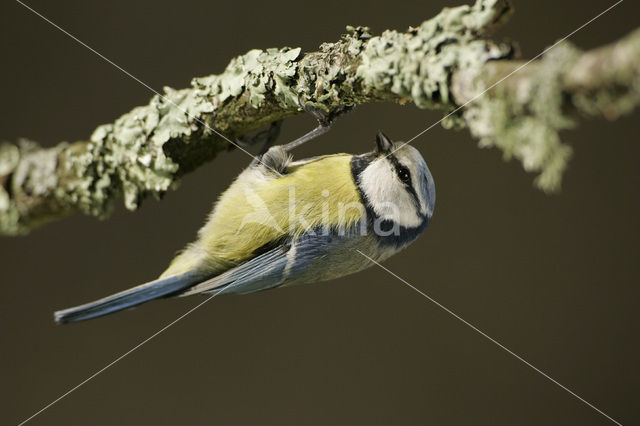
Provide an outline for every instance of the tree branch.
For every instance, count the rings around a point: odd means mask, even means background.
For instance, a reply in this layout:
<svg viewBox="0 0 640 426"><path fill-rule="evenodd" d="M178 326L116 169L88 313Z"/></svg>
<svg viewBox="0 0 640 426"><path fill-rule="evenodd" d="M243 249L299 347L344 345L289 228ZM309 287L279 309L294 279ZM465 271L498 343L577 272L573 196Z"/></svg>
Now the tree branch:
<svg viewBox="0 0 640 426"><path fill-rule="evenodd" d="M511 59L515 50L509 45L486 39L513 11L506 0L477 0L475 5L444 9L439 15L406 32L387 31L373 38L366 27L347 27L349 33L336 42L323 44L317 52L302 54L299 48L253 50L232 60L222 74L193 79L191 88L177 90L165 87L163 96L154 96L148 105L135 108L112 123L98 127L88 141L65 143L45 149L30 141L0 145L0 234L23 234L43 223L77 211L100 217L107 217L116 198L123 194L126 208L134 211L146 195L160 196L177 185L179 178L231 146L211 129L233 138L301 112L297 97L328 111L347 105L384 101L401 103L414 102L418 107L451 112L461 105L465 106L442 121L446 127L468 127L483 145L494 145L523 161L525 169L541 171L536 184L546 190L557 188L570 151L560 141L557 132L574 124L576 114L603 115L610 118L631 110L640 103L638 76L640 33L636 32L614 45L583 54L565 43L477 98L479 94L522 64Z"/></svg>
<svg viewBox="0 0 640 426"><path fill-rule="evenodd" d="M543 190L554 191L559 188L562 175L571 152L570 147L561 143L559 131L574 127L579 117L591 117L600 116L610 120L630 112L640 104L640 28L615 43L587 52L581 51L566 41L546 53L542 58L523 67L525 61L492 61L477 69L467 68L454 73L451 88L455 104L463 105L467 103L462 114L462 122L479 141L481 146L498 146L507 158L514 156L522 162L526 171L541 171L535 182Z"/></svg>

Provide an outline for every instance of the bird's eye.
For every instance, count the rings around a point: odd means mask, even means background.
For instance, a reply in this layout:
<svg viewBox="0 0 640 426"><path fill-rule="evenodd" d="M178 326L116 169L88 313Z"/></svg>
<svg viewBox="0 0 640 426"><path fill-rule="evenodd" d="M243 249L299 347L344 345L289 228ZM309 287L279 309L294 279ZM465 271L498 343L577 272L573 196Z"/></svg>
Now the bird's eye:
<svg viewBox="0 0 640 426"><path fill-rule="evenodd" d="M397 171L397 173L401 181L406 184L410 184L411 179L409 171L404 167L400 167Z"/></svg>

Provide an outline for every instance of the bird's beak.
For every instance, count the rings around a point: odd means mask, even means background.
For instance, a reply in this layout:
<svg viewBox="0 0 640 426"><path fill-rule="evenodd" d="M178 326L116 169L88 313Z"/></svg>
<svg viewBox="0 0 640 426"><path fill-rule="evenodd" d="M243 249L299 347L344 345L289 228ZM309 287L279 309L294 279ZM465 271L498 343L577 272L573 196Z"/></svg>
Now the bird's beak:
<svg viewBox="0 0 640 426"><path fill-rule="evenodd" d="M377 151L378 153L387 154L391 152L393 145L392 141L380 130L379 130L376 136Z"/></svg>

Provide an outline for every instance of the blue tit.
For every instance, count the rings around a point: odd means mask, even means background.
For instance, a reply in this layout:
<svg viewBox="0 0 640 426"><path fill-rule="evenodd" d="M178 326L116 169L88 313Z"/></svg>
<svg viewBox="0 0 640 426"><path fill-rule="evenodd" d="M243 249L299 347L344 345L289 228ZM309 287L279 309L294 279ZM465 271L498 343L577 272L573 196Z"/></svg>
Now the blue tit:
<svg viewBox="0 0 640 426"><path fill-rule="evenodd" d="M405 144L394 143L380 131L376 138L377 146L374 151L359 155L341 153L293 161L286 146L272 146L255 162L245 169L219 198L196 240L178 254L158 279L90 303L55 312L55 320L59 323L81 321L132 307L157 298L198 294L243 294L296 284L325 281L357 272L373 265L362 253L379 262L384 260L411 244L426 228L433 214L436 195L434 181L425 161L417 149Z"/></svg>

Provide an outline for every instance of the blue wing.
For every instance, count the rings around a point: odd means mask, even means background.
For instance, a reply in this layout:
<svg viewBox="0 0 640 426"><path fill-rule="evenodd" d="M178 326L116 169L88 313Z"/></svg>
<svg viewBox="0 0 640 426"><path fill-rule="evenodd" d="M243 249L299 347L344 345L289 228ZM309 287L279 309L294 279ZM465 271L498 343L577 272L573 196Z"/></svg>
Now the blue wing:
<svg viewBox="0 0 640 426"><path fill-rule="evenodd" d="M289 241L223 273L191 287L180 295L190 295L198 293L243 294L264 290L282 285L288 280L292 280L308 269L308 267L344 242L345 238L334 235L311 235L307 234L293 241Z"/></svg>

